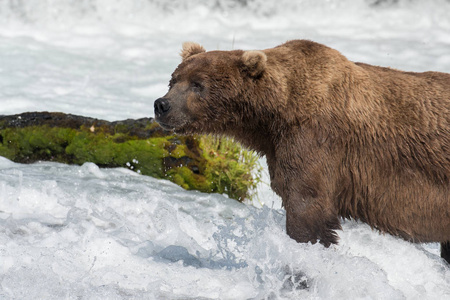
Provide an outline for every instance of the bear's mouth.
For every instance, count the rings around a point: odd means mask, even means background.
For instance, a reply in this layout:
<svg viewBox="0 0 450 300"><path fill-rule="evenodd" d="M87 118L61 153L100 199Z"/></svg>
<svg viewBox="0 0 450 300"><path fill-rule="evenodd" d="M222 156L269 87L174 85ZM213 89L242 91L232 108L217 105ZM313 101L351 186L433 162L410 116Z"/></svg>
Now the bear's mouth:
<svg viewBox="0 0 450 300"><path fill-rule="evenodd" d="M168 131L173 131L175 130L175 126L162 122L156 118L155 120L160 126L161 127L165 130Z"/></svg>
<svg viewBox="0 0 450 300"><path fill-rule="evenodd" d="M186 130L184 130L188 122L185 121L180 124L171 124L164 122L162 122L158 117L154 119L163 129L167 131L171 131L177 133L177 134L180 133L184 132Z"/></svg>
<svg viewBox="0 0 450 300"><path fill-rule="evenodd" d="M189 127L190 122L187 121L189 120L183 119L174 119L170 117L166 117L156 116L154 120L159 124L162 129L173 132L177 134L182 134L186 131L186 127Z"/></svg>

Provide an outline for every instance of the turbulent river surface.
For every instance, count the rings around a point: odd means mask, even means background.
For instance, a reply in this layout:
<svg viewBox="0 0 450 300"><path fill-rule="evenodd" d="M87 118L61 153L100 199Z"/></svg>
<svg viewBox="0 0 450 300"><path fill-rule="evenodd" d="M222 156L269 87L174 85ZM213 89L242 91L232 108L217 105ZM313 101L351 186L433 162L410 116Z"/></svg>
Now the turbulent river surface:
<svg viewBox="0 0 450 300"><path fill-rule="evenodd" d="M279 199L269 188L265 160L261 159L264 170L264 180L252 202L241 203L221 195L186 191L167 181L142 176L125 169L101 169L91 163L75 166L43 162L30 165L17 164L0 157L0 299L450 299L450 268L439 259L439 244L413 244L371 230L366 224L344 220L339 244L326 249L319 245L297 244L285 234L285 214ZM153 100L165 94L171 73L180 61L179 52L183 41L197 41L209 50L252 49L270 48L292 39L311 39L337 49L351 60L412 71L432 70L450 73L450 1L386 0L330 0L326 1L250 0L204 1L96 0L25 1L5 0L0 3L0 115L13 114L28 111L58 111L110 120L153 116Z"/></svg>

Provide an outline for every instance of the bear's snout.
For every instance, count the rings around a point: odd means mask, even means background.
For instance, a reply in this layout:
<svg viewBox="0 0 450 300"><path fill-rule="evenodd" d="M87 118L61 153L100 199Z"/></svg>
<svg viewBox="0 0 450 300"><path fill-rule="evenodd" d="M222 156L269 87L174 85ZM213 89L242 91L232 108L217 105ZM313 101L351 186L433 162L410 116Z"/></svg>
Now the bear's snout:
<svg viewBox="0 0 450 300"><path fill-rule="evenodd" d="M155 115L159 117L162 116L169 111L171 107L169 102L167 98L158 98L154 103L154 111Z"/></svg>

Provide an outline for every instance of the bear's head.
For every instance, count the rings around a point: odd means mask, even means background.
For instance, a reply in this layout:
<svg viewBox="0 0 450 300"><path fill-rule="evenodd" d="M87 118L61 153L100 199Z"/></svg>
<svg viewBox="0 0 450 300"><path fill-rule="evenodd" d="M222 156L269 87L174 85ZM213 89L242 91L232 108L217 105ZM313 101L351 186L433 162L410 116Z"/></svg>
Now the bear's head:
<svg viewBox="0 0 450 300"><path fill-rule="evenodd" d="M201 134L205 133L222 134L232 131L236 126L242 126L244 118L251 118L252 105L249 94L252 84L264 75L266 67L267 57L263 51L244 51L240 50L228 51L206 51L201 45L191 42L183 43L183 48L181 52L182 62L173 73L169 85L169 90L163 97L156 100L154 106L156 120L165 130L173 130L177 133L184 134Z"/></svg>

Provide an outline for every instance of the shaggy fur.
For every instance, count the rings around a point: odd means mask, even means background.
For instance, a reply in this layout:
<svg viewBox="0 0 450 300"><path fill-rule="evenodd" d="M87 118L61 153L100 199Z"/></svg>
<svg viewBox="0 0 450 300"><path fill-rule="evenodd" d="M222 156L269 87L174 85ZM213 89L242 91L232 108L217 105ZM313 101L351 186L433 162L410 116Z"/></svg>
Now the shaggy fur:
<svg viewBox="0 0 450 300"><path fill-rule="evenodd" d="M336 229L340 229L340 217L360 220L381 231L415 242L442 242L442 256L448 260L450 233L450 75L436 72L414 73L350 62L337 51L312 41L297 40L263 51L206 51L199 44L184 44L182 55L183 60L173 74L168 93L155 102L156 120L165 128L183 134L204 133L230 136L267 157L272 189L282 197L287 214L287 234L298 242L320 242L326 246L337 242Z"/></svg>

